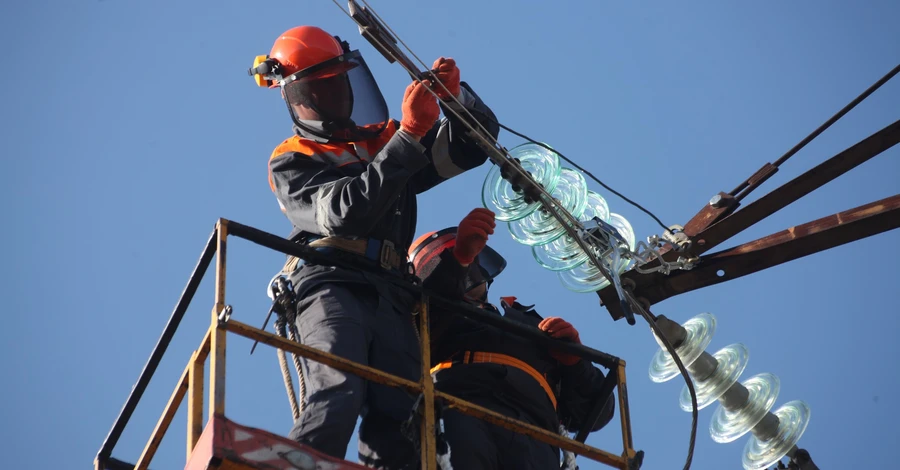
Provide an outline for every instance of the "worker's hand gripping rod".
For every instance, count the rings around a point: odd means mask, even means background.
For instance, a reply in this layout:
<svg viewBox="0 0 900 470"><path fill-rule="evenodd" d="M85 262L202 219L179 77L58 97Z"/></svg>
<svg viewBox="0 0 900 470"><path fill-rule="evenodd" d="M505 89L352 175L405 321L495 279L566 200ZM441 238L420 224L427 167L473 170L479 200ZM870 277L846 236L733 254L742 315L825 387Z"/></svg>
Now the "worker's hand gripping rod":
<svg viewBox="0 0 900 470"><path fill-rule="evenodd" d="M456 98L451 95L448 99L442 99L429 87L427 88L445 105L444 109L454 115L467 129L466 135L474 140L477 145L485 151L492 162L500 167L502 176L516 188L520 188L526 200L536 201L561 224L607 280L621 292L621 284L617 276L612 276L597 257L595 252L580 235L584 230L582 224L563 207L514 159L509 156L507 151ZM375 13L357 4L356 0L348 0L349 16L357 23L360 33L391 63L398 62L416 81L431 80L435 86L443 86L432 71L421 72L416 64L398 47L397 40L380 20ZM620 294L620 301L628 323L634 326L635 322L634 316L625 296Z"/></svg>

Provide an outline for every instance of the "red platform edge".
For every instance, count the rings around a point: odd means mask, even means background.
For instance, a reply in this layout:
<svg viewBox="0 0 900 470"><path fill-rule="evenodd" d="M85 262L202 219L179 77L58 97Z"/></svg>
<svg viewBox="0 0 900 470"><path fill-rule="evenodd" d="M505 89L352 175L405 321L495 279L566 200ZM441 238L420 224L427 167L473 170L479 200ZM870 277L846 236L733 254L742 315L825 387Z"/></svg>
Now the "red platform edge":
<svg viewBox="0 0 900 470"><path fill-rule="evenodd" d="M218 468L225 461L233 465L243 465L251 468L287 470L313 470L318 469L341 470L368 470L363 466L328 456L292 440L263 430L237 424L218 414L209 420L185 467L185 470L205 470Z"/></svg>

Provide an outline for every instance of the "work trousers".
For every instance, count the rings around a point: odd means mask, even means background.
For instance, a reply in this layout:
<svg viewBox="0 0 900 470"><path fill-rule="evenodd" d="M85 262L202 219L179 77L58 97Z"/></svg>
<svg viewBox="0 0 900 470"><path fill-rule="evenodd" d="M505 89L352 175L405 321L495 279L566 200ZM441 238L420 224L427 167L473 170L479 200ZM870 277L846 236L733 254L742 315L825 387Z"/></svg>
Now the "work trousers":
<svg viewBox="0 0 900 470"><path fill-rule="evenodd" d="M301 362L306 388L306 405L290 434L291 438L332 456L344 458L358 416L362 417L358 438L360 463L371 467L392 470L418 469L418 455L412 442L401 433L401 425L411 414L414 398L400 389L366 381L358 376L340 371L302 357ZM416 382L421 374L419 347L409 305L408 309L398 308L396 299L385 299L384 290L368 283L331 281L322 283L302 283L298 289L298 313L296 321L301 343Z"/></svg>
<svg viewBox="0 0 900 470"><path fill-rule="evenodd" d="M450 447L450 459L453 470L560 470L560 456L558 448L458 411L448 409L442 412L445 438ZM437 373L436 388L512 418L540 427L546 425L535 418L534 413L526 411L527 403L509 396L503 392L503 380L498 380L498 374L524 375L524 373L507 366L478 364L444 370ZM537 396L534 403L538 403L545 397Z"/></svg>

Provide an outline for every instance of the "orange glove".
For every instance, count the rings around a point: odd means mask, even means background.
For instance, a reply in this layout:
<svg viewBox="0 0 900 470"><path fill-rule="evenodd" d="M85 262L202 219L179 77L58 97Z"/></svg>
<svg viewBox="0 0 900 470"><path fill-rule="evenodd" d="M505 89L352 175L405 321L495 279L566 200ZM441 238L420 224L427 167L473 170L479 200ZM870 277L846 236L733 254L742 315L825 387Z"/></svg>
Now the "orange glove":
<svg viewBox="0 0 900 470"><path fill-rule="evenodd" d="M460 92L460 72L456 64L454 59L441 57L434 62L432 69L440 82L447 88L454 97L458 96ZM442 100L450 98L444 88L439 85L435 87L435 91Z"/></svg>
<svg viewBox="0 0 900 470"><path fill-rule="evenodd" d="M418 82L414 81L407 88L404 95L402 106L402 113L401 128L407 132L420 138L424 136L432 128L440 113L440 109L434 96L423 86ZM430 87L430 82L426 81Z"/></svg>
<svg viewBox="0 0 900 470"><path fill-rule="evenodd" d="M557 317L548 317L540 322L538 326L540 330L549 333L550 336L557 339L567 340L577 344L581 344L578 332L569 322ZM581 359L580 357L557 351L550 350L549 354L563 365L569 366L578 363Z"/></svg>
<svg viewBox="0 0 900 470"><path fill-rule="evenodd" d="M486 245L489 235L493 233L496 225L495 220L495 214L490 210L483 208L476 208L469 213L460 223L457 230L456 239L456 243L453 249L453 253L456 259L463 265L471 264Z"/></svg>

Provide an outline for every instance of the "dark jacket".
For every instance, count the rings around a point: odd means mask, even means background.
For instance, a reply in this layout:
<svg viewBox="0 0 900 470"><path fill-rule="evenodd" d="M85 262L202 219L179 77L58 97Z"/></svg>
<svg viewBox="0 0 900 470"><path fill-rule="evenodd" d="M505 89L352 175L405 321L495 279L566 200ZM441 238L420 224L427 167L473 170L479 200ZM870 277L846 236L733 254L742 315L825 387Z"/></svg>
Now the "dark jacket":
<svg viewBox="0 0 900 470"><path fill-rule="evenodd" d="M399 122L391 121L379 138L353 144L323 143L296 135L286 140L273 151L269 164L270 185L283 211L292 224L291 239L297 240L305 235L371 238L390 241L404 254L412 241L416 225L416 196L450 178L482 164L487 160L487 154L465 135L466 128L445 109L445 116L418 143L399 131ZM484 116L495 119L493 113L464 82L460 99L467 108L479 111L475 114L496 139L500 126Z"/></svg>
<svg viewBox="0 0 900 470"><path fill-rule="evenodd" d="M552 403L539 383L520 374L509 374L499 388L479 382L479 389L484 396L501 397L530 412L542 426L554 432L558 431L558 424L563 423L572 432L577 432L590 412L598 395L605 376L601 370L584 360L570 366L563 365L554 359L545 348L519 336L435 307L431 312L431 352L432 366L445 361L459 358L459 354L466 351L492 352L508 355L525 362L546 377L557 398L558 412L553 409ZM462 299L467 269L459 264L449 249L440 254L441 260L424 282L425 288L450 299ZM531 307L513 301L511 305L503 300L504 317L536 328L543 318ZM454 374L439 374L436 383L439 389L464 391L469 395L473 395L471 384L440 383L447 380L465 382L465 375L458 371ZM591 431L599 430L611 420L614 412L614 399L609 401ZM495 306L486 303L485 308L500 315ZM475 381L482 382L486 378L482 376Z"/></svg>

